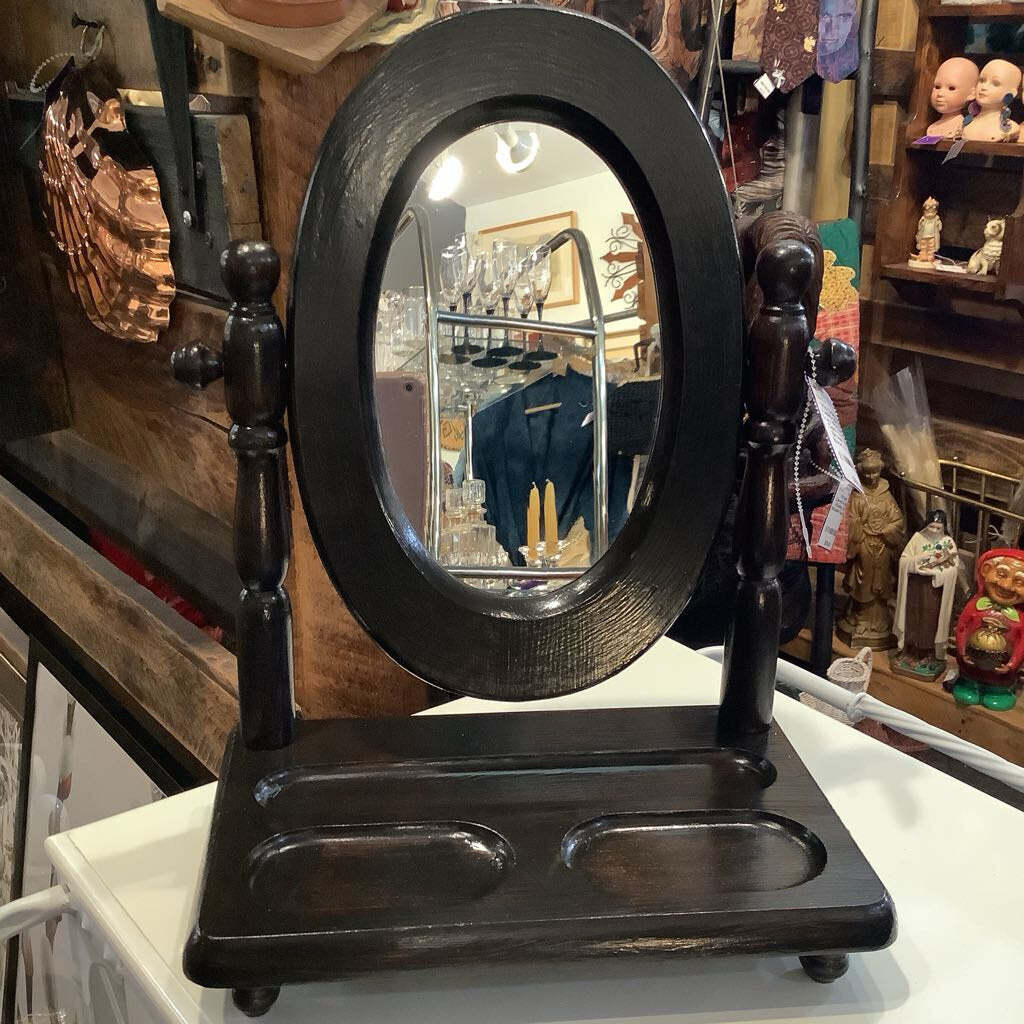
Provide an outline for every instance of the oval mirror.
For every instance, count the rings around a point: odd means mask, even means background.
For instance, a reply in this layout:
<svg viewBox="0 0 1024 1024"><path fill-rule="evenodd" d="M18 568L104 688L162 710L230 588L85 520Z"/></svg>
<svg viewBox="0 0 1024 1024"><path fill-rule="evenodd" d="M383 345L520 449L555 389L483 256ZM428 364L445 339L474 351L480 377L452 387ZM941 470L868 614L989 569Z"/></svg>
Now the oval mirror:
<svg viewBox="0 0 1024 1024"><path fill-rule="evenodd" d="M305 511L324 564L351 611L383 648L422 679L459 692L506 699L534 698L579 690L620 669L662 635L692 592L734 479L739 422L742 327L741 273L730 204L703 129L680 91L643 48L603 22L543 7L501 6L437 22L396 45L343 105L325 139L303 211L292 279L290 427ZM608 81L630 82L630 90L608 89Z"/></svg>
<svg viewBox="0 0 1024 1024"><path fill-rule="evenodd" d="M457 139L432 160L415 184L387 256L374 334L374 369L377 421L391 486L426 552L464 583L513 597L536 597L586 572L616 539L642 486L655 432L661 389L658 305L639 219L626 192L606 162L582 142L560 129L539 122L500 122L478 128Z"/></svg>

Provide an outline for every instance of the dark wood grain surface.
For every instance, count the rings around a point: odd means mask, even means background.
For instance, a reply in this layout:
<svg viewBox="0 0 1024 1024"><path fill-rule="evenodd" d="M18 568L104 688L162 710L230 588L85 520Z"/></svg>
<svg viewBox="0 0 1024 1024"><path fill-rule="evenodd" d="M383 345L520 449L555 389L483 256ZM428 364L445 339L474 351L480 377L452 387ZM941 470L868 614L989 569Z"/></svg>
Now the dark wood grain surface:
<svg viewBox="0 0 1024 1024"><path fill-rule="evenodd" d="M205 985L237 988L336 978L369 970L502 960L642 953L831 953L885 946L894 936L894 912L888 895L778 727L732 747L717 740L717 708L700 707L537 712L348 722L298 722L294 744L276 752L252 752L236 740L228 750L217 798L197 924L184 956L187 975Z"/></svg>

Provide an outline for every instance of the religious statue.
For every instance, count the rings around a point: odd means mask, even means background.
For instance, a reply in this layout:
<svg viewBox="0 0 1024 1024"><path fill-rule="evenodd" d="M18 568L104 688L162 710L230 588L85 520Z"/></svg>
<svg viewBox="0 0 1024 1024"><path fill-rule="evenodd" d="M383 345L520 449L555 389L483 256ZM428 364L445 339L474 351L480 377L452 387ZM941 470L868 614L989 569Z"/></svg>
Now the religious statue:
<svg viewBox="0 0 1024 1024"><path fill-rule="evenodd" d="M889 659L890 669L893 673L926 680L934 680L945 674L947 667L945 650L948 643L959 561L955 540L948 535L946 513L936 509L926 526L912 536L899 559L899 583L894 627L899 649L898 653Z"/></svg>
<svg viewBox="0 0 1024 1024"><path fill-rule="evenodd" d="M886 650L894 646L892 634L893 615L890 605L893 598L896 563L904 542L904 519L887 483L881 476L883 460L877 451L866 447L860 454L856 463L864 492L853 492L849 507L849 533L847 547L848 560L843 588L849 595L848 607L837 627L838 636L852 647L870 646L874 650Z"/></svg>
<svg viewBox="0 0 1024 1024"><path fill-rule="evenodd" d="M932 197L927 197L923 204L923 215L919 220L915 240L917 252L911 256L909 261L912 265L921 263L930 264L934 263L935 254L941 244L941 235L942 223L938 216L938 201Z"/></svg>
<svg viewBox="0 0 1024 1024"><path fill-rule="evenodd" d="M1018 671L1024 658L1024 631L1022 627L1020 607L1024 601L1024 551L1008 548L989 550L978 559L976 570L977 590L960 615L955 632L956 654L961 676L951 691L957 703L964 706L980 704L993 711L1005 711L1014 707Z"/></svg>
<svg viewBox="0 0 1024 1024"><path fill-rule="evenodd" d="M975 98L979 74L977 64L965 57L953 57L943 62L937 70L930 97L931 106L940 116L938 120L929 125L927 135L952 138L962 126L963 121L962 112L964 107Z"/></svg>
<svg viewBox="0 0 1024 1024"><path fill-rule="evenodd" d="M1003 59L996 59L988 62L982 69L976 86L976 98L971 108L971 113L963 119L963 126L958 136L968 141L1017 142L1020 132L1020 125L1010 119L1010 104L1021 91L1022 71L1013 64Z"/></svg>

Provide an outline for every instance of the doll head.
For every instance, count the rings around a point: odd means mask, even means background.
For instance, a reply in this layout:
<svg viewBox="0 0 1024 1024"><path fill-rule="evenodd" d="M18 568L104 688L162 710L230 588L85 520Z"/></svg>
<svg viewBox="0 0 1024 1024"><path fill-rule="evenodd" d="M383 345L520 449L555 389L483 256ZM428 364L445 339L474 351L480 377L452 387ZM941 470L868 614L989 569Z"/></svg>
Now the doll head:
<svg viewBox="0 0 1024 1024"><path fill-rule="evenodd" d="M954 57L943 62L937 70L930 97L931 105L936 112L943 115L957 113L968 103L976 97L976 89L979 77L979 71L975 62L963 57Z"/></svg>
<svg viewBox="0 0 1024 1024"><path fill-rule="evenodd" d="M931 217L936 214L939 206L938 201L933 197L927 197L923 204L923 211L926 216Z"/></svg>
<svg viewBox="0 0 1024 1024"><path fill-rule="evenodd" d="M991 601L1003 607L1012 606L1024 603L1024 551L1012 549L994 549L982 556L978 563L977 573L979 585Z"/></svg>
<svg viewBox="0 0 1024 1024"><path fill-rule="evenodd" d="M1006 60L996 59L987 63L982 70L978 79L976 90L976 100L982 111L999 110L1002 106L1006 95L1017 96L1021 89L1022 73L1020 69Z"/></svg>

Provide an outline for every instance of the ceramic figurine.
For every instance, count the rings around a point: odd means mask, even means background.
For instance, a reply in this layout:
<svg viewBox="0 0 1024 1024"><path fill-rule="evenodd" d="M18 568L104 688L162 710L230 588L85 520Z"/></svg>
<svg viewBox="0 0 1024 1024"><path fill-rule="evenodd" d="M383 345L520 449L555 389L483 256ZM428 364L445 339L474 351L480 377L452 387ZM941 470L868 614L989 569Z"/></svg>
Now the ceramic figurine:
<svg viewBox="0 0 1024 1024"><path fill-rule="evenodd" d="M893 673L934 681L946 673L947 664L945 651L949 636L959 561L956 544L947 531L946 512L936 509L927 525L911 537L900 558L898 592L894 627L899 649L898 653L890 658L890 669Z"/></svg>
<svg viewBox="0 0 1024 1024"><path fill-rule="evenodd" d="M924 201L922 216L919 220L915 240L917 252L910 257L910 264L932 264L936 253L941 243L941 235L942 223L938 215L938 202L934 197L929 197Z"/></svg>
<svg viewBox="0 0 1024 1024"><path fill-rule="evenodd" d="M1024 629L1021 624L1021 606L1024 601L1024 551L1007 548L989 550L978 559L976 574L977 590L959 617L955 634L956 654L961 674L952 691L957 703L964 706L980 704L992 710L1003 711L1011 709L1016 701L1014 690L1024 653Z"/></svg>
<svg viewBox="0 0 1024 1024"><path fill-rule="evenodd" d="M891 608L897 560L904 545L904 519L886 481L881 477L882 459L877 451L866 447L859 456L856 464L864 490L853 494L849 507L848 561L843 587L850 597L846 612L837 625L837 632L841 639L852 647L870 646L874 651L887 650L894 646L892 634L893 616Z"/></svg>
<svg viewBox="0 0 1024 1024"><path fill-rule="evenodd" d="M967 272L981 275L998 274L1001 257L1005 224L1005 218L993 218L987 222L984 232L985 241L981 248L972 255L967 265Z"/></svg>
<svg viewBox="0 0 1024 1024"><path fill-rule="evenodd" d="M971 110L978 109L973 117L965 117L961 137L967 141L1017 142L1021 126L1009 118L1009 103L1021 92L1022 70L1005 60L997 59L988 62L981 71L976 88L976 98Z"/></svg>
<svg viewBox="0 0 1024 1024"><path fill-rule="evenodd" d="M962 109L976 97L976 89L979 77L979 69L974 62L964 57L954 57L943 62L937 70L930 98L931 107L941 116L927 128L927 136L953 137L962 126Z"/></svg>

